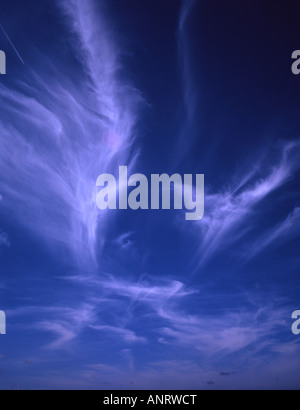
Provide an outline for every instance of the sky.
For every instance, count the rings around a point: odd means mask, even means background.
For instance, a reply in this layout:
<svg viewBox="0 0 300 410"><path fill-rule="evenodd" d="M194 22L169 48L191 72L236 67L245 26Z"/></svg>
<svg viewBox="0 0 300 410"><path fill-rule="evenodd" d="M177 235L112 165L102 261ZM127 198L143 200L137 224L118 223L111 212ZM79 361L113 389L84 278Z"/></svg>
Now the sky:
<svg viewBox="0 0 300 410"><path fill-rule="evenodd" d="M6 313L7 335L0 335L0 389L298 389L300 381L300 337L292 334L292 312L300 309L299 247L300 207L300 133L299 112L300 78L291 72L291 52L300 49L299 5L297 1L250 0L79 0L0 0L0 49L6 53L7 75L0 75L0 309ZM105 172L118 176L119 166L127 166L130 174L205 174L205 214L200 221L185 221L184 210L98 210L96 203L96 178Z"/></svg>

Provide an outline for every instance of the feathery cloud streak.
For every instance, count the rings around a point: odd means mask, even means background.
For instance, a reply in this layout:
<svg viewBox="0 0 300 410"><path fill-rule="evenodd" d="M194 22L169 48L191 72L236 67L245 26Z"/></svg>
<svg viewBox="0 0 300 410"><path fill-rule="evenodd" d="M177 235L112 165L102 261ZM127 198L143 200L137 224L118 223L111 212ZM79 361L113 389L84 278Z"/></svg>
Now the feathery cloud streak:
<svg viewBox="0 0 300 410"><path fill-rule="evenodd" d="M69 39L81 66L81 83L78 91L70 81L67 70L57 77L54 63L49 62L43 54L39 55L40 61L44 61L50 71L50 75L29 71L27 84L18 81L13 89L9 89L4 85L0 85L0 95L3 102L3 110L0 123L0 137L1 141L0 164L2 171L2 177L0 183L0 192L3 199L1 206L2 211L18 219L19 223L24 224L46 241L53 240L64 243L71 253L73 259L80 263L84 263L87 269L93 268L96 259L95 252L97 242L100 247L104 234L105 216L99 217L95 203L95 182L99 173L113 169L121 162L129 166L135 160L130 155L130 149L134 140L134 128L136 121L136 105L140 98L137 92L119 79L121 70L119 56L105 22L99 23L98 17L99 11L94 10L94 3L90 1L71 1L59 2L66 22L70 27ZM97 228L99 224L99 237L97 237Z"/></svg>
<svg viewBox="0 0 300 410"><path fill-rule="evenodd" d="M299 168L299 151L300 145L299 141L282 143L279 150L279 158L277 162L271 161L268 156L267 162L263 161L257 165L247 174L242 177L239 183L231 186L218 193L207 193L205 203L205 215L199 226L201 233L201 263L203 263L216 252L221 250L235 243L243 238L249 229L249 221L251 218L252 226L255 219L255 207L265 199L273 192L280 188L292 177ZM289 232L290 219L288 219L283 227L273 231L273 235L272 240ZM291 219L296 220L297 211Z"/></svg>

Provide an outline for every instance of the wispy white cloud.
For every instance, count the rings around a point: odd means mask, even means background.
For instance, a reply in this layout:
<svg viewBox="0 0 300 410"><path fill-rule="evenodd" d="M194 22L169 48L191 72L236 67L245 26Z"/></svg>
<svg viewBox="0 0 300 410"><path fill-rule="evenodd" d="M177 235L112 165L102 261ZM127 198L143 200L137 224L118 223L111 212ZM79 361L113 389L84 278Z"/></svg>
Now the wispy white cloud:
<svg viewBox="0 0 300 410"><path fill-rule="evenodd" d="M245 253L245 258L251 258L260 253L264 251L266 248L275 244L280 244L295 237L299 235L300 221L300 208L295 208L288 216L285 220L274 227L264 234L256 241L249 247Z"/></svg>
<svg viewBox="0 0 300 410"><path fill-rule="evenodd" d="M156 279L156 284L147 283L145 282L133 283L120 279L115 278L111 278L102 283L103 287L119 295L126 296L133 300L142 301L148 303L152 303L165 302L166 300L177 299L195 293L195 290L187 290L182 282L176 281L165 280L157 281Z"/></svg>
<svg viewBox="0 0 300 410"><path fill-rule="evenodd" d="M136 342L140 342L144 343L148 340L144 337L141 337L137 336L134 332L128 329L118 327L108 326L107 325L103 326L95 325L97 326L91 326L92 329L99 331L101 331L106 334L110 334L114 335L114 334L120 337L126 342L131 342L129 343Z"/></svg>
<svg viewBox="0 0 300 410"><path fill-rule="evenodd" d="M69 349L73 346L72 344L81 334L83 330L95 323L96 317L96 305L89 303L83 303L75 307L63 306L23 306L13 309L7 309L6 312L7 316L12 319L22 317L30 316L32 322L30 326L28 326L31 330L35 330L39 332L45 332L52 333L51 339L55 339L48 343L44 347L51 350L64 349Z"/></svg>
<svg viewBox="0 0 300 410"><path fill-rule="evenodd" d="M136 283L106 276L100 279L82 276L64 278L75 284L77 283L86 290L90 289L89 303L83 303L76 307L62 306L25 306L7 310L8 317L13 318L28 316L32 318L33 323L32 327L37 331L42 332L46 331L53 334L54 340L48 343L45 347L54 350L71 348L76 342L83 332L90 328L103 333L104 338L115 336L127 343L146 343L148 339L148 332L152 330L138 326L140 334L130 329L133 321L137 327L136 318L132 316L131 307L137 304L144 304L158 318L156 309L166 306L171 306L187 296L194 294L196 290L186 289L182 282L163 280L150 280ZM104 321L103 316L106 316L109 310L109 322ZM123 299L127 299L125 305ZM91 295L91 288L94 292Z"/></svg>
<svg viewBox="0 0 300 410"><path fill-rule="evenodd" d="M197 298L199 304L206 304L206 297L199 289L187 288L183 283L156 279L152 278L135 283L121 279L108 277L103 281L91 280L90 285L110 296L114 302L111 306L110 314L113 315L114 308L119 322L126 323L126 328L122 326L92 325L94 329L114 333L118 333L128 341L137 341L141 338L148 339L150 333L156 339L158 343L169 345L187 347L195 351L208 361L214 358L226 357L233 353L241 353L246 357L249 348L255 346L256 353L268 348L275 352L276 339L280 330L288 327L289 314L286 308L282 307L282 300L273 297L272 302L266 303L264 299L262 303L256 301L255 295L245 296L248 301L248 306L243 308L233 308L211 314L206 310L191 314L185 309L191 302L192 298ZM128 331L128 324L132 320L130 307L139 306L140 315L138 323L142 323L150 317L155 329L147 329L138 336ZM120 297L127 299L126 309L119 308L124 305L124 301ZM83 283L83 278L78 281ZM77 279L71 278L72 282ZM148 309L143 309L143 305Z"/></svg>
<svg viewBox="0 0 300 410"><path fill-rule="evenodd" d="M134 245L134 240L132 239L133 233L134 232L125 232L127 233L123 233L117 236L112 242L115 245L120 249L125 250L125 251L133 247Z"/></svg>
<svg viewBox="0 0 300 410"><path fill-rule="evenodd" d="M10 242L7 234L0 229L0 246L10 246Z"/></svg>
<svg viewBox="0 0 300 410"><path fill-rule="evenodd" d="M46 320L37 321L34 325L35 329L41 331L45 331L53 333L55 337L54 341L51 342L45 347L49 349L68 349L72 346L71 342L76 340L81 335L82 331L95 321L95 306L88 304L84 304L74 308L62 308L56 309L55 315Z"/></svg>
<svg viewBox="0 0 300 410"><path fill-rule="evenodd" d="M108 382L114 384L114 377L121 382L123 373L128 373L134 382L145 386L161 370L167 373L173 367L164 363L152 363L150 358L144 361L143 366L144 370L137 370L135 347L152 344L155 350L167 349L169 345L173 349L186 350L196 372L204 383L213 380L218 381L217 376L223 371L234 371L238 368L250 368L257 359L260 366L271 358L277 361L280 355L292 355L298 346L288 338L282 342L281 333L290 327L290 312L284 305L283 300L272 296L269 300L256 298L254 293L244 294L243 308L233 302L232 308L210 310L211 305L207 305L209 297L197 288L189 288L180 282L150 277L137 282L105 276L100 279L82 276L68 278L74 287L77 282L82 292L90 294L89 304L82 304L75 307L59 306L54 307L33 306L7 311L7 316L12 320L20 316L29 315L33 324L30 329L50 335L43 352L54 352L62 350L77 351L84 334L93 330L101 335L101 339L107 342L116 339L117 355L124 356L124 361L116 367L103 363L88 366L82 371L83 383L87 382L96 383L100 376L101 383ZM234 368L225 369L221 368L215 374L218 363L232 363L231 357L235 354ZM175 372L172 376L177 378L179 384L191 379L181 377ZM195 305L197 299L197 310L188 308ZM197 363L201 363L201 373ZM133 313L138 309L138 315Z"/></svg>
<svg viewBox="0 0 300 410"><path fill-rule="evenodd" d="M67 322L50 322L44 321L37 324L38 329L44 331L48 331L56 335L56 340L50 343L47 348L51 349L55 349L69 347L72 340L74 340L77 335L73 328L72 330Z"/></svg>
<svg viewBox="0 0 300 410"><path fill-rule="evenodd" d="M298 140L294 142L282 143L279 150L280 154L279 160L270 166L270 160L266 163L262 160L259 166L255 165L254 170L250 170L248 174L240 179L243 183L233 184L220 192L212 193L207 192L205 199L205 216L198 225L201 232L200 240L201 258L200 264L204 262L216 252L224 249L228 246L240 240L254 223L257 206L272 193L284 185L294 175L295 171L299 169L299 150L300 144ZM281 227L281 234L287 234L289 230L289 225L297 219L297 213L290 219L288 218L284 226ZM264 214L262 209L260 215Z"/></svg>
<svg viewBox="0 0 300 410"><path fill-rule="evenodd" d="M19 80L14 89L1 85L0 92L4 107L0 123L0 140L1 144L0 163L3 177L0 182L0 190L4 199L1 210L36 232L44 240L58 243L64 244L71 253L73 260L83 264L87 270L92 269L95 262L95 248L104 242L104 231L107 221L107 215L102 214L100 218L95 202L97 176L101 173L111 171L120 163L130 166L135 158L129 153L135 138L134 128L137 120L137 107L141 100L138 92L120 79L121 67L119 53L106 18L101 17L101 11L93 1L84 1L70 0L65 2L59 2L66 25L70 28L68 40L73 48L81 67L80 85L77 89L70 79L69 72L61 70L58 77L55 62L48 60L46 56L40 53L39 58L47 67L47 75L28 70L26 84ZM98 227L101 235L96 235Z"/></svg>
<svg viewBox="0 0 300 410"><path fill-rule="evenodd" d="M221 356L225 357L233 353L241 352L245 349L255 345L256 352L267 347L271 348L274 343L273 339L276 335L278 328L287 326L287 313L285 309L268 306L257 308L252 306L247 309L235 311L220 312L219 316L199 315L199 316L183 314L178 311L159 310L161 317L169 321L170 326L162 328L163 338L159 339L161 343L179 344L183 346L191 346L200 351L205 359L210 361L213 357L218 360Z"/></svg>

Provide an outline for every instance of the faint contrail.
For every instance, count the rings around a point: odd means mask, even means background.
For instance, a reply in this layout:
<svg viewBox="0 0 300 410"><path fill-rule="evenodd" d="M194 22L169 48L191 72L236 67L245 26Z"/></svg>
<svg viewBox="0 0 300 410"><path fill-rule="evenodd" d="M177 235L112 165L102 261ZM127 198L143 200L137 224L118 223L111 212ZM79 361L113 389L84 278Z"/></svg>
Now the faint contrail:
<svg viewBox="0 0 300 410"><path fill-rule="evenodd" d="M6 32L1 23L0 26L0 27L7 40L8 40L10 44L16 53L23 65L24 64L25 64L23 60L13 43Z"/></svg>

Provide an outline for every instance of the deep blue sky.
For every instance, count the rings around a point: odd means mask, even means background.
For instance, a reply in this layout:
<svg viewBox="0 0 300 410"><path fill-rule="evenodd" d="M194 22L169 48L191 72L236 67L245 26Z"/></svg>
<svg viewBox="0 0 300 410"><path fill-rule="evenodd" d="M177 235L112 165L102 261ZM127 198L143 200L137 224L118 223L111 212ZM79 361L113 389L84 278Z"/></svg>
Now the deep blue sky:
<svg viewBox="0 0 300 410"><path fill-rule="evenodd" d="M291 73L291 53L300 47L299 6L296 1L180 0L26 0L0 3L2 24L24 61L24 66L1 32L0 47L7 54L7 75L0 77L1 114L0 119L0 308L7 314L7 335L0 335L0 388L45 389L153 389L300 388L299 338L291 333L291 313L300 307L299 250L300 202L299 186L300 166L299 112L300 78ZM117 174L119 165L127 165L131 173L205 174L205 215L202 221L188 222L181 211L98 211L95 202L97 175L106 172Z"/></svg>

